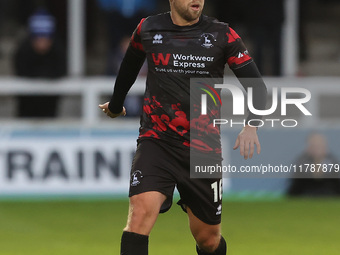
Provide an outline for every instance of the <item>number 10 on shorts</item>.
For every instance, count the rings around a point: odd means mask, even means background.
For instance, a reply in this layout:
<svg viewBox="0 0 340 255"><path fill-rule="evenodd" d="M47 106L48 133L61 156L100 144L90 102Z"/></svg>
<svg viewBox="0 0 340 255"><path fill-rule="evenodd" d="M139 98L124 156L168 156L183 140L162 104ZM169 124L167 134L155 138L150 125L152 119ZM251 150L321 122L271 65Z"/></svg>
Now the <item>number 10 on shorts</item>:
<svg viewBox="0 0 340 255"><path fill-rule="evenodd" d="M214 193L214 202L218 202L220 200L221 202L222 198L223 189L222 180L222 179L219 179L221 180L215 182L211 184L211 189L213 189Z"/></svg>

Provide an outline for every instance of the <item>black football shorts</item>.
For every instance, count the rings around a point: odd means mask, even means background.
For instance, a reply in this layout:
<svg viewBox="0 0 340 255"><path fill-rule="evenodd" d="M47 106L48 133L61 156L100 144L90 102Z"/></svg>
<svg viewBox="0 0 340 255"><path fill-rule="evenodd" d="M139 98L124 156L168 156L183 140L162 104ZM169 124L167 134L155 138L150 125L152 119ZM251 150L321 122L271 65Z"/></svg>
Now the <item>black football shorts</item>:
<svg viewBox="0 0 340 255"><path fill-rule="evenodd" d="M222 197L222 178L207 178L203 179L199 178L190 178L190 149L182 149L168 145L166 142L154 139L141 139L138 143L136 153L132 164L130 184L129 197L142 193L150 191L157 191L165 195L167 199L163 204L160 211L162 213L170 209L172 204L174 188L176 187L180 195L180 200L178 203L185 212L187 207L190 208L194 215L204 222L211 225L215 225L221 223Z"/></svg>

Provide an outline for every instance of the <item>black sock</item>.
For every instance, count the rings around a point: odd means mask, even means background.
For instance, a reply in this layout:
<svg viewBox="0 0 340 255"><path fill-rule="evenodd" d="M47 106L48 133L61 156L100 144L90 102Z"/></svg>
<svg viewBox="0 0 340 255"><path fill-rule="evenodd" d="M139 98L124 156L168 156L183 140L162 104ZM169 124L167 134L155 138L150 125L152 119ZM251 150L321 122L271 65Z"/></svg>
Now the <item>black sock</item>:
<svg viewBox="0 0 340 255"><path fill-rule="evenodd" d="M198 255L226 255L227 253L227 245L224 238L223 237L222 235L221 238L219 245L216 250L212 253L209 253L202 250L196 245L196 250Z"/></svg>
<svg viewBox="0 0 340 255"><path fill-rule="evenodd" d="M121 255L148 255L148 236L135 233L131 232L124 231L122 235L121 242Z"/></svg>

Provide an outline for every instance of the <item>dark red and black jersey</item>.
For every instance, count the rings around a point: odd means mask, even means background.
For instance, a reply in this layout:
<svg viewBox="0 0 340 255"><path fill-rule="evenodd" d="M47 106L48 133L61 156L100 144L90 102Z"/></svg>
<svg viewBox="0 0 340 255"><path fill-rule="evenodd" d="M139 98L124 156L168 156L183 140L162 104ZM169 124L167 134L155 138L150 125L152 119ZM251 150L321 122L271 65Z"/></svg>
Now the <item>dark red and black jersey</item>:
<svg viewBox="0 0 340 255"><path fill-rule="evenodd" d="M202 15L196 24L189 26L178 26L173 23L169 13L165 13L143 19L135 30L131 39L131 45L137 54L146 55L148 70L139 139L150 137L163 140L175 146L193 147L205 152L211 152L220 153L220 139L218 127L213 127L211 120L219 117L219 108L215 111L211 111L205 116L190 113L190 78L208 78L223 79L226 62L231 69L236 69L248 64L252 61L241 39L234 30L230 28L228 24L219 22L215 19ZM198 137L211 136L215 137L211 144ZM195 139L190 139L190 133L196 133Z"/></svg>

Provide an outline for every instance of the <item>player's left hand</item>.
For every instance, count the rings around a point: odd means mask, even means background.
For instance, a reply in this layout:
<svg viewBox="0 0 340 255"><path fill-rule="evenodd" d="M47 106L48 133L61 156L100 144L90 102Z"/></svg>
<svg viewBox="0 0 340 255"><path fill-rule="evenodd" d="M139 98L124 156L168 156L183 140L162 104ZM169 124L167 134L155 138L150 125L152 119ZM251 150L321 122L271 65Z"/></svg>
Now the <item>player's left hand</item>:
<svg viewBox="0 0 340 255"><path fill-rule="evenodd" d="M244 158L245 159L252 158L252 157L254 153L255 145L256 145L257 150L257 154L260 154L261 150L260 142L259 142L257 134L257 130L256 127L253 127L246 125L239 134L236 140L235 144L233 148L235 150L239 148L240 148L240 153Z"/></svg>

